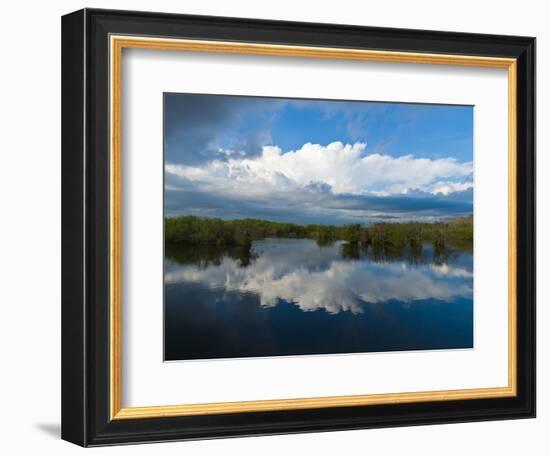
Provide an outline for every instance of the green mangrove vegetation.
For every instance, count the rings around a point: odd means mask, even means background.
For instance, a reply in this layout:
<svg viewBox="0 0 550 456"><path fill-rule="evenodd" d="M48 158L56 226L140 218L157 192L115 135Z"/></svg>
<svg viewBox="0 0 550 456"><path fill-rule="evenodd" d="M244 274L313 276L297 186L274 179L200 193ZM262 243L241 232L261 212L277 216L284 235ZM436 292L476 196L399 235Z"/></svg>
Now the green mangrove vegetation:
<svg viewBox="0 0 550 456"><path fill-rule="evenodd" d="M371 245L375 247L398 247L409 246L413 249L425 242L431 242L436 247L443 247L448 244L459 245L471 250L473 236L473 216L459 217L431 223L421 222L389 222L377 223L367 226L356 224L340 226L314 224L302 225L254 219L226 220L193 216L165 217L165 240L167 244L201 244L223 246L249 246L252 241L268 238L306 238L315 239L319 245L327 244L337 240L342 240L352 244Z"/></svg>

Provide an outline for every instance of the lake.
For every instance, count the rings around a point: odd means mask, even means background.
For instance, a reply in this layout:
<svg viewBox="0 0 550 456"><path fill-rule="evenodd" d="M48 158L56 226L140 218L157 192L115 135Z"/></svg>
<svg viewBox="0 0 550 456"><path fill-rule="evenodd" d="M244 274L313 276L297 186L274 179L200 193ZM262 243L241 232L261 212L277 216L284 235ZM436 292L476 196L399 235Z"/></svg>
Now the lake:
<svg viewBox="0 0 550 456"><path fill-rule="evenodd" d="M311 239L267 239L253 242L251 246L224 248L205 245L165 246L165 361L177 360L420 350L473 348L473 260L471 251L450 248L438 250L429 244L399 250L367 248L339 241L322 245Z"/></svg>

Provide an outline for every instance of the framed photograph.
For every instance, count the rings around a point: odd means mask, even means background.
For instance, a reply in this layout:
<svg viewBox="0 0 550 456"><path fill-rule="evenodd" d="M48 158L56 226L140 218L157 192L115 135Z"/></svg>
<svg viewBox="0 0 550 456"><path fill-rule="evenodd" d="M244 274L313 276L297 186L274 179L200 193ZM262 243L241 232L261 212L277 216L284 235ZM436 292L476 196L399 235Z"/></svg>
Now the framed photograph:
<svg viewBox="0 0 550 456"><path fill-rule="evenodd" d="M535 417L535 38L86 9L62 18L62 261L62 438L82 446Z"/></svg>

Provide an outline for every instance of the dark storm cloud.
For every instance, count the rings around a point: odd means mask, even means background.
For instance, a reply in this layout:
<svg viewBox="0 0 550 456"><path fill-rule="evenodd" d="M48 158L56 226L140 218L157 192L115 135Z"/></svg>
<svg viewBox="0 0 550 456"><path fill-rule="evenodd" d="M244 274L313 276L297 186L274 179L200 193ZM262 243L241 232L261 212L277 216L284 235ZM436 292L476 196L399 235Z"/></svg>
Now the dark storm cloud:
<svg viewBox="0 0 550 456"><path fill-rule="evenodd" d="M218 96L194 94L174 94L166 93L164 97L165 147L165 162L188 164L187 165L203 163L213 159L224 159L223 154L218 153L218 148L223 145L227 149L232 149L241 155L254 156L261 153L261 147L270 143L269 127L269 114L278 108L283 101L272 99L265 99L250 97ZM255 123L253 128L247 131L239 130L243 116L253 117Z"/></svg>
<svg viewBox="0 0 550 456"><path fill-rule="evenodd" d="M277 221L292 221L296 223L328 223L333 224L362 223L366 224L382 220L399 219L430 219L469 214L474 210L469 190L455 193L452 198L441 195L424 194L388 196L333 194L326 184L308 186L302 191L282 192L267 199L246 198L202 192L189 184L166 190L165 210L167 216L173 216L189 214L230 219L247 218L259 218Z"/></svg>
<svg viewBox="0 0 550 456"><path fill-rule="evenodd" d="M471 201L462 200L458 198L452 199L450 197L433 195L425 192L424 196L394 195L390 196L352 195L335 195L332 203L329 202L325 207L329 209L365 210L385 212L421 212L433 215L448 213L459 213L471 211L472 207Z"/></svg>

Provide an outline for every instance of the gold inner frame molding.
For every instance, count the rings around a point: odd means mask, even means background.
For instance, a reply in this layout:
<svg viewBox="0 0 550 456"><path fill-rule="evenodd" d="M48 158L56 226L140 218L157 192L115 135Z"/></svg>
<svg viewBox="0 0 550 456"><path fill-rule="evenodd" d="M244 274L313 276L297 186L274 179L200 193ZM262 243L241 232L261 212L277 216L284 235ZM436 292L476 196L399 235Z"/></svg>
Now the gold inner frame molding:
<svg viewBox="0 0 550 456"><path fill-rule="evenodd" d="M110 413L112 420L249 412L305 409L454 400L511 397L517 395L517 337L516 333L517 305L516 273L517 263L517 197L516 192L517 170L517 142L516 138L517 118L517 63L515 59L477 56L379 51L371 50L264 44L237 42L193 40L111 35L110 40L110 254ZM121 129L122 125L122 67L122 51L129 48L165 51L186 51L325 59L356 60L495 68L507 69L508 79L508 282L508 385L504 387L379 394L282 399L235 402L185 404L166 406L122 407L122 335L122 161Z"/></svg>

